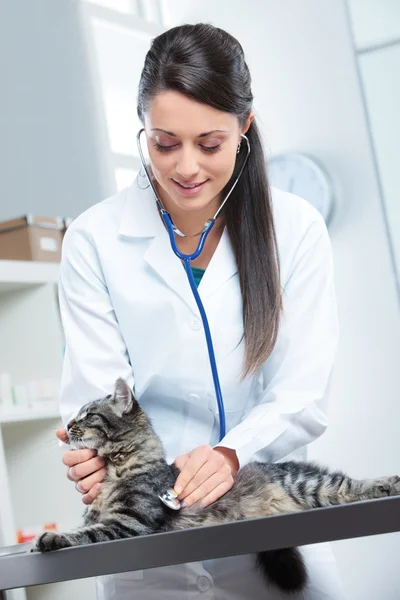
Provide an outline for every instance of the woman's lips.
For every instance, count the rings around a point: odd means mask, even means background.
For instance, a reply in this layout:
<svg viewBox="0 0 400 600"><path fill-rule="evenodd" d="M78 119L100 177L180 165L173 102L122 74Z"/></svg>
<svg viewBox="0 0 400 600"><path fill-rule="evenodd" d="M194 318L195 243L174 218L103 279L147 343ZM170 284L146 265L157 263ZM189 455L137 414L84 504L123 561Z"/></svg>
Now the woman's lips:
<svg viewBox="0 0 400 600"><path fill-rule="evenodd" d="M193 188L186 188L174 180L172 179L174 186L178 192L179 193L186 196L191 196L199 194L204 187L208 180L207 180Z"/></svg>

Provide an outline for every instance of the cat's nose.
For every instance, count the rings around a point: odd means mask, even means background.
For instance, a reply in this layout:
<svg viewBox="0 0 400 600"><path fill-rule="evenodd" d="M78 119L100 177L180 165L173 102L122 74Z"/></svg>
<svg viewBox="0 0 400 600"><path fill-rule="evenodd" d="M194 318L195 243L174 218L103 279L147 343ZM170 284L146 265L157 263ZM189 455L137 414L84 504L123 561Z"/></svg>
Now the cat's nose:
<svg viewBox="0 0 400 600"><path fill-rule="evenodd" d="M73 419L69 421L66 426L67 431L69 431L76 423L75 419Z"/></svg>

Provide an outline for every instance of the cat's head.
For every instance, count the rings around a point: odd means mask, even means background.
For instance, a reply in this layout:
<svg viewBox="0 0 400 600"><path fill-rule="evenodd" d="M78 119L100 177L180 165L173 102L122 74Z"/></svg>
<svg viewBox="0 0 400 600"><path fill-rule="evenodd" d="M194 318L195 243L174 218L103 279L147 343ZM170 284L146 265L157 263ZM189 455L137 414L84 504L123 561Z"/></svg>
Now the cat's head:
<svg viewBox="0 0 400 600"><path fill-rule="evenodd" d="M84 448L94 449L102 456L107 456L122 452L130 452L144 444L155 435L148 418L139 405L127 383L121 378L116 381L114 393L102 398L88 403L81 408L76 417L70 420L67 425L67 431L71 446L75 449Z"/></svg>

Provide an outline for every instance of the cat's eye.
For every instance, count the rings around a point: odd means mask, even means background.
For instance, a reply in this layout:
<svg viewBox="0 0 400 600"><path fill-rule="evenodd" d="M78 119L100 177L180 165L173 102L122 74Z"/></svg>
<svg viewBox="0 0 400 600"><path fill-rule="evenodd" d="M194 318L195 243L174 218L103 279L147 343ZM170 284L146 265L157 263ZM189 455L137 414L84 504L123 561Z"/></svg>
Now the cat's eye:
<svg viewBox="0 0 400 600"><path fill-rule="evenodd" d="M90 421L88 422L94 421L97 417L97 415L92 413L88 413L85 418L85 421Z"/></svg>

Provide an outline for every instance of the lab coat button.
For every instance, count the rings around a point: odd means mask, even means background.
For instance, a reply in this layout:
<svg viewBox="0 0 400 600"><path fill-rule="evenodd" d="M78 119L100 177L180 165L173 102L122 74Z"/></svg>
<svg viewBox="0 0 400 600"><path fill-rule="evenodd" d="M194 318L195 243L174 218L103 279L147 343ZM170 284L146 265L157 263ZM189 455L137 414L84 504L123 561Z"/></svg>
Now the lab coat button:
<svg viewBox="0 0 400 600"><path fill-rule="evenodd" d="M188 398L190 401L194 401L196 402L200 400L200 396L194 393L190 393L188 396Z"/></svg>
<svg viewBox="0 0 400 600"><path fill-rule="evenodd" d="M198 318L194 317L192 317L189 324L190 324L190 327L194 330L199 330L202 328L202 324L200 320Z"/></svg>
<svg viewBox="0 0 400 600"><path fill-rule="evenodd" d="M200 592L205 592L209 590L212 586L212 585L209 579L205 576L199 576L197 580L197 586Z"/></svg>

